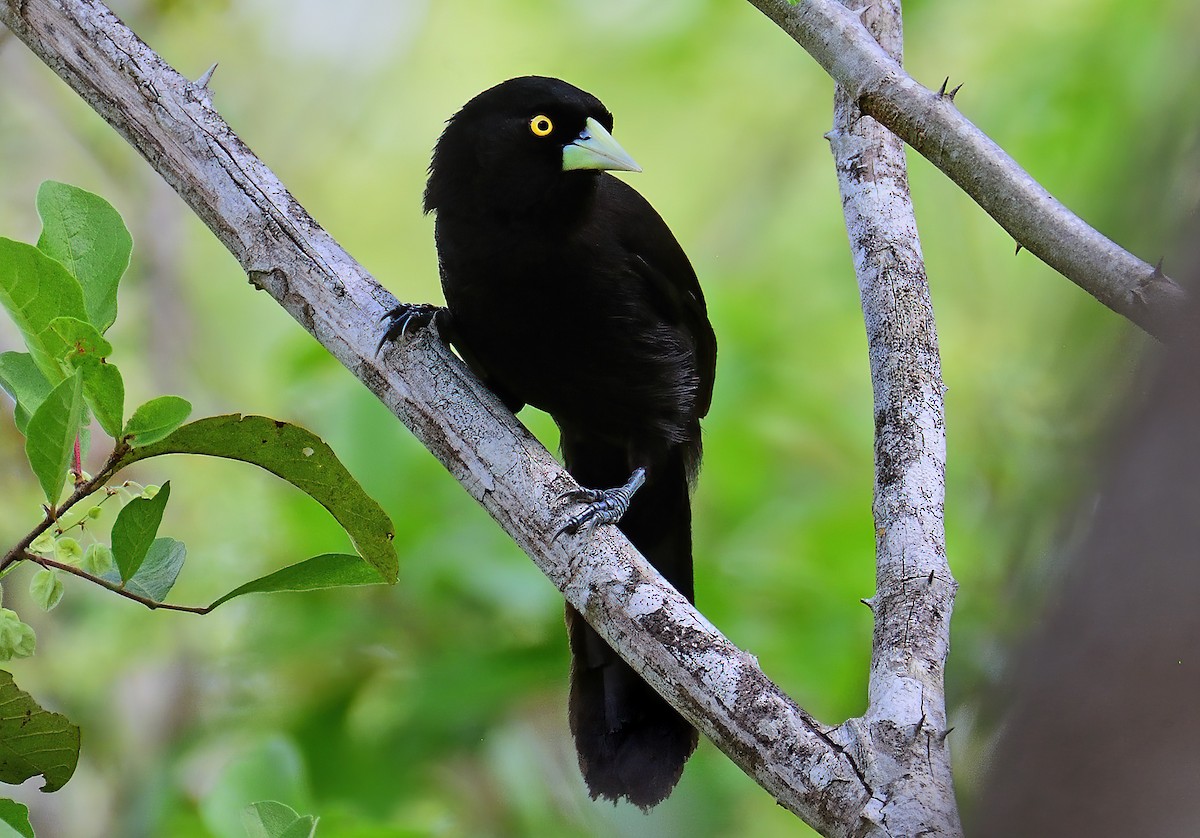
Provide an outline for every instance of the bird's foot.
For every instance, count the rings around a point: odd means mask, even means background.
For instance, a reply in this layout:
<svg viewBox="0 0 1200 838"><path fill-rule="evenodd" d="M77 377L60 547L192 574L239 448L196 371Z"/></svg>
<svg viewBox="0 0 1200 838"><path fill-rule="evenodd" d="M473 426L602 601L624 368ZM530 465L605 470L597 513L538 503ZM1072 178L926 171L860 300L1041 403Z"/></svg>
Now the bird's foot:
<svg viewBox="0 0 1200 838"><path fill-rule="evenodd" d="M564 533L573 535L582 531L588 533L597 526L603 524L614 524L620 521L627 511L635 493L645 482L645 468L636 468L628 481L621 487L606 489L595 489L583 488L566 493L560 498L587 505L582 511L570 517L554 535L555 540Z"/></svg>
<svg viewBox="0 0 1200 838"><path fill-rule="evenodd" d="M416 329L428 326L442 308L432 304L419 304L401 303L394 308L387 312L382 319L388 324L386 329L377 346L377 353L382 349L385 343L404 337L410 329Z"/></svg>

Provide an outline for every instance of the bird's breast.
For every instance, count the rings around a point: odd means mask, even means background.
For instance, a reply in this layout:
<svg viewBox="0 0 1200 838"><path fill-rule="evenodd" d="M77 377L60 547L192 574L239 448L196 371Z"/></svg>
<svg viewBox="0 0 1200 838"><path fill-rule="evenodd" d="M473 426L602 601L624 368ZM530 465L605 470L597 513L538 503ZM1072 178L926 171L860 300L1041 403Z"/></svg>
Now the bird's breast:
<svg viewBox="0 0 1200 838"><path fill-rule="evenodd" d="M609 263L590 248L522 247L519 242L502 243L490 252L474 247L473 252L444 246L439 236L444 292L458 335L484 376L512 395L551 414L561 423L596 427L618 436L648 432L673 439L693 426L698 379L693 355L685 341L647 305L638 278Z"/></svg>

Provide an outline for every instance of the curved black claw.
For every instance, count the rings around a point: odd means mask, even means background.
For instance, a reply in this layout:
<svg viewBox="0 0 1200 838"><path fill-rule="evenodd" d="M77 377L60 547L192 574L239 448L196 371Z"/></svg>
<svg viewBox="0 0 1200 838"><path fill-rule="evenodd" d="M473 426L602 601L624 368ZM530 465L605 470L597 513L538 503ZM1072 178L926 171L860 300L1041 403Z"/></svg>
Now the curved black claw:
<svg viewBox="0 0 1200 838"><path fill-rule="evenodd" d="M428 325L442 308L432 304L419 304L401 303L385 314L381 320L388 323L386 330L380 340L376 352L381 351L385 343L401 338L411 329L422 328Z"/></svg>
<svg viewBox="0 0 1200 838"><path fill-rule="evenodd" d="M558 538L564 533L573 535L581 531L588 533L597 526L603 524L614 524L620 521L627 511L635 493L645 483L645 469L636 468L628 481L621 487L600 490L584 488L565 493L560 499L569 499L574 502L587 504L582 511L570 517L555 534L554 539Z"/></svg>

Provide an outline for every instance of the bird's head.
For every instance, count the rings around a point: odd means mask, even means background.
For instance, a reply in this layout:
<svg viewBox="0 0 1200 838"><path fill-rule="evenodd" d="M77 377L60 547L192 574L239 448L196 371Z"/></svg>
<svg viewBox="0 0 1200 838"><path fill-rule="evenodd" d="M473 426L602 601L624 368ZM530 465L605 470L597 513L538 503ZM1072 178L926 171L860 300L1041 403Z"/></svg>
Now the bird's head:
<svg viewBox="0 0 1200 838"><path fill-rule="evenodd" d="M434 150L425 195L425 212L436 210L456 212L497 211L507 213L543 210L552 212L558 204L594 190L595 175L604 170L642 171L612 136L613 116L596 97L558 79L530 76L508 80L475 96L449 121Z"/></svg>

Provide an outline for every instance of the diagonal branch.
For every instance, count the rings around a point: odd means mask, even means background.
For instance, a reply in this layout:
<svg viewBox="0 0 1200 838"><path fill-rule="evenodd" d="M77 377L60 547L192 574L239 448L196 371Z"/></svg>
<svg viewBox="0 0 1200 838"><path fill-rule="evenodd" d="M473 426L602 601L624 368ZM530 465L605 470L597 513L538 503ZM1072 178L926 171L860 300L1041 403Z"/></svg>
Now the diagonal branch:
<svg viewBox="0 0 1200 838"><path fill-rule="evenodd" d="M402 420L620 654L735 762L788 808L829 836L861 835L861 813L870 796L859 769L830 733L768 680L751 656L735 648L652 568L614 527L571 544L553 540L562 513L553 500L576 485L548 453L427 329L380 358L375 353L381 315L396 302L319 226L213 110L208 89L184 79L97 0L0 0L0 19L148 160L237 258L254 285L270 294Z"/></svg>
<svg viewBox="0 0 1200 838"><path fill-rule="evenodd" d="M749 0L805 49L833 78L855 104L942 170L1024 247L1107 306L1162 340L1169 338L1185 297L1183 290L1160 270L1113 243L1060 203L954 106L953 95L945 96L921 86L875 41L858 16L836 0L805 0L794 5L788 0Z"/></svg>
<svg viewBox="0 0 1200 838"><path fill-rule="evenodd" d="M943 395L936 327L907 179L904 148L899 138L861 111L843 87L836 88L834 126L829 134L865 321L875 405L875 472L874 505L877 590L870 603L876 619L866 716L843 724L835 737L853 750L889 755L866 766L867 781L883 804L868 811L880 834L961 836L950 768L943 677L949 645L950 617L956 585L946 559L943 511L946 454ZM902 51L900 0L849 0L883 48L898 59Z"/></svg>

